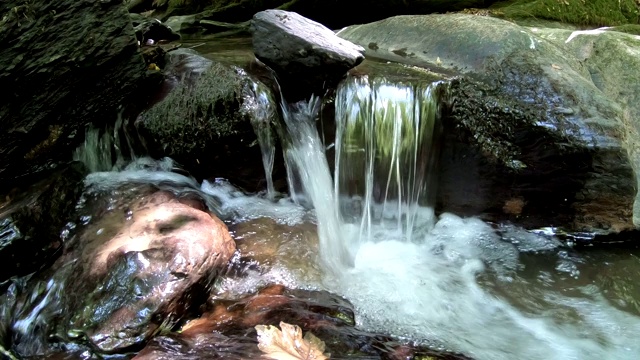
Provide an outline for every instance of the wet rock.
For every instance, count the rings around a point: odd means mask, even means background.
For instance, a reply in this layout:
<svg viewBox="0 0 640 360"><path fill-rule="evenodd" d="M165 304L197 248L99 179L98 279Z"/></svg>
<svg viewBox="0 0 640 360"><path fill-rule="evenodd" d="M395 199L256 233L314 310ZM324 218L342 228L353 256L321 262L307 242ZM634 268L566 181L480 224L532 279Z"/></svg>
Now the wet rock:
<svg viewBox="0 0 640 360"><path fill-rule="evenodd" d="M251 25L254 52L257 58L269 66L277 73L286 97L296 99L310 93L321 95L338 82L346 73L350 69L362 62L364 49L348 41L343 40L338 37L329 29L318 23L303 17L296 13L279 10L266 10L254 15Z"/></svg>
<svg viewBox="0 0 640 360"><path fill-rule="evenodd" d="M151 18L136 14L129 14L134 28L135 34L138 41L141 45L153 45L161 41L165 41L167 42L181 39L180 35L169 27L157 19Z"/></svg>
<svg viewBox="0 0 640 360"><path fill-rule="evenodd" d="M288 289L280 285L272 285L262 289L259 293L237 300L218 300L213 303L213 309L184 326L181 333L156 338L134 358L140 360L182 358L189 355L194 358L221 357L256 358L261 355L257 345L256 325L278 325L283 322L300 326L304 332L311 332L326 343L326 351L331 353L333 357L346 357L360 359L375 357L395 359L429 356L435 359L465 359L464 356L435 351L425 348L404 344L389 337L356 330L352 306L345 300L328 292Z"/></svg>
<svg viewBox="0 0 640 360"><path fill-rule="evenodd" d="M439 196L439 209L465 215L479 215L488 220L510 220L530 228L550 226L562 227L571 232L614 233L639 226L637 198L637 144L640 140L631 115L636 108L629 82L619 75L636 76L617 70L607 74L613 79L607 92L599 89L596 67L601 68L594 51L590 52L593 66L584 63L584 46L572 45L570 30L529 28L489 17L458 14L395 17L374 23L349 27L338 35L361 45L376 44L367 48L367 56L419 66L457 76L450 89L450 112L444 122L445 132L442 151ZM623 48L603 53L626 57L624 48L631 37L625 34L610 35L616 38ZM636 59L630 58L623 62L635 69Z"/></svg>
<svg viewBox="0 0 640 360"><path fill-rule="evenodd" d="M206 18L209 12L188 15L172 16L167 19L165 24L178 33L184 38L190 38L199 39L222 36L226 36L234 34L249 34L249 21L245 21L240 23L232 23L221 21L209 20Z"/></svg>
<svg viewBox="0 0 640 360"><path fill-rule="evenodd" d="M131 102L145 93L143 86L148 85L146 69L138 48L133 29L124 6L118 1L26 1L11 0L0 3L0 13L4 14L0 23L0 46L3 50L0 55L0 87L12 90L5 94L0 101L0 154L3 159L0 169L0 182L20 184L15 176L43 170L65 159L70 150L82 140L83 126L91 122L102 124L115 120L120 105Z"/></svg>
<svg viewBox="0 0 640 360"><path fill-rule="evenodd" d="M13 349L23 356L47 355L51 343L84 344L97 353L123 353L140 347L159 331L170 328L193 307L205 301L208 290L220 269L224 268L235 249L235 245L223 223L204 208L203 201L191 195L177 195L148 186L129 186L124 188L85 195L81 208L82 220L90 223L80 229L67 245L64 255L58 260L49 273L33 285L12 317Z"/></svg>
<svg viewBox="0 0 640 360"><path fill-rule="evenodd" d="M198 178L224 177L249 190L258 190L264 187L261 182L265 177L261 161L262 157L254 128L269 131L272 121L277 114L277 109L271 93L266 87L250 78L244 70L217 62L213 62L186 50L176 50L171 52L161 101L139 116L136 125L151 155L157 157L170 156Z"/></svg>
<svg viewBox="0 0 640 360"><path fill-rule="evenodd" d="M73 163L67 167L51 174L39 182L24 189L14 188L11 193L7 194L0 208L0 263L12 265L0 268L0 283L13 276L22 276L51 264L61 249L62 245L61 232L66 222L70 220L83 188L83 181L86 171L83 165L79 163Z"/></svg>

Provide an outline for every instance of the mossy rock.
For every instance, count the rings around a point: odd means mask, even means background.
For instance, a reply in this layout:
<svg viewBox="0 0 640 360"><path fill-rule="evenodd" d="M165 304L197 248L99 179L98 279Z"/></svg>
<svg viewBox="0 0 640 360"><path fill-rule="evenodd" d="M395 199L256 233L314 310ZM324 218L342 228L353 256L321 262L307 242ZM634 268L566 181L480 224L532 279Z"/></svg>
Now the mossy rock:
<svg viewBox="0 0 640 360"><path fill-rule="evenodd" d="M531 228L561 224L571 231L615 232L640 226L640 200L637 196L637 178L639 173L640 125L635 119L640 118L637 74L640 67L636 57L640 43L634 36L607 30L583 31L519 26L511 22L490 17L463 14L394 17L369 24L351 26L339 32L339 36L367 48L367 56L457 74L459 78L451 87L452 109L446 121L439 196L440 210L471 216L483 216L490 221L505 218Z"/></svg>
<svg viewBox="0 0 640 360"><path fill-rule="evenodd" d="M514 0L495 4L492 8L493 14L504 18L517 20L531 18L558 21L564 23L586 26L613 26L627 24L638 24L640 19L640 6L636 0L580 0Z"/></svg>
<svg viewBox="0 0 640 360"><path fill-rule="evenodd" d="M162 100L140 115L136 121L136 126L151 155L155 157L170 156L198 178L223 177L233 180L245 187L255 187L264 177L262 170L261 155L252 123L257 122L262 126L269 127L273 116L278 115L274 102L261 103L258 99L258 92L264 92L266 98L271 98L265 86L253 80L243 69L208 60L193 52L179 50L171 53L175 60L169 60L166 85L174 87Z"/></svg>

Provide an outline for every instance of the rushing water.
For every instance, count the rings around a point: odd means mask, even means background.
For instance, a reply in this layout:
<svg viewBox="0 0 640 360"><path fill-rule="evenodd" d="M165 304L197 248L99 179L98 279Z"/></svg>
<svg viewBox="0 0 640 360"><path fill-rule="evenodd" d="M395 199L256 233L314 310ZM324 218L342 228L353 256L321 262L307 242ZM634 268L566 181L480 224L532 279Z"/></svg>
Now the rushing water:
<svg viewBox="0 0 640 360"><path fill-rule="evenodd" d="M336 101L336 170L333 185L316 128L316 99L284 109L286 121L293 144L286 156L299 176L306 196L315 207L322 260L329 271L323 282L324 286L347 297L357 306L360 326L373 330L383 331L467 354L479 359L633 359L640 355L640 345L634 339L640 328L640 318L618 309L607 300L603 290L590 284L563 288L572 278L579 277L575 264L565 260L556 240L512 229L501 230L516 240L509 242L488 224L476 219L463 219L451 214L443 214L435 221L429 196L434 187L429 175L434 171L435 143L437 125L438 84L418 85L393 84L383 80L352 79L341 84ZM524 265L519 260L522 250L529 252L559 252L550 259L556 263L532 278L522 275ZM503 293L534 283L537 290L524 293L517 307Z"/></svg>
<svg viewBox="0 0 640 360"><path fill-rule="evenodd" d="M350 78L341 84L336 97L335 169L330 169L325 152L329 146L319 135L316 124L321 102L317 97L297 104L281 105L289 136L284 147L290 183L291 198L280 197L269 184L266 196L246 194L222 179L200 183L176 172L170 159L156 161L140 157L127 166L113 166L124 158L117 150L117 139L90 130L86 144L74 155L97 171L87 178L87 193L116 193L112 190L143 183L180 194L195 194L230 225L242 256L254 258L262 267L247 270L242 278L225 278L218 287L218 292L242 295L273 282L293 287L324 289L345 297L355 305L358 327L436 348L454 351L482 360L507 359L636 359L640 353L640 343L636 341L640 326L640 256L630 252L605 252L579 253L567 248L551 235L530 233L512 225L490 225L478 219L434 213L432 196L436 185L439 125L439 106L446 94L446 83L399 83L382 79ZM50 281L34 291L32 305L12 315L11 331L29 340L60 310L52 299L64 296L64 281ZM263 154L263 164L269 182L274 159L274 137L265 124L274 113L265 110L272 100L262 96L251 111L263 111L254 125Z"/></svg>

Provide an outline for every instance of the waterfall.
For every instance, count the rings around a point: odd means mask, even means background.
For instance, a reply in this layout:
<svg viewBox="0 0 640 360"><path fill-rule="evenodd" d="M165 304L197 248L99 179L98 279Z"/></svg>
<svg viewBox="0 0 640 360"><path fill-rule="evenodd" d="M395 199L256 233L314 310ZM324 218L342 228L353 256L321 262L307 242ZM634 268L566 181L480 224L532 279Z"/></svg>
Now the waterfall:
<svg viewBox="0 0 640 360"><path fill-rule="evenodd" d="M318 98L292 105L282 104L290 144L284 150L292 196L296 201L307 200L316 210L322 260L330 270L337 271L353 264L360 243L388 240L389 233L403 241L414 241L414 232L430 230L434 223L433 204L434 168L437 156L439 98L445 83L394 83L383 78L349 77L339 86L336 98L336 112L335 167L332 178L316 123L320 105Z"/></svg>
<svg viewBox="0 0 640 360"><path fill-rule="evenodd" d="M128 160L137 158L133 152L132 140L125 127L122 113L119 113L116 121L113 127L107 127L105 130L91 126L86 129L84 141L81 145L76 148L73 154L73 160L83 162L90 172L109 171L119 169L125 166Z"/></svg>
<svg viewBox="0 0 640 360"><path fill-rule="evenodd" d="M434 222L435 168L437 157L439 98L445 85L441 83L395 83L382 78L370 80L366 78L350 78L339 86L336 102L336 159L334 189L337 201L336 206L341 222L357 225L357 236L351 236L352 250L356 250L360 242L372 242L383 240L376 236L376 229L381 228L388 240L389 233L396 234L398 241L414 241L413 233L417 230L429 230Z"/></svg>
<svg viewBox="0 0 640 360"><path fill-rule="evenodd" d="M276 104L269 89L262 83L256 81L251 84L252 92L255 97L249 96L245 97L244 111L251 112L252 126L256 135L262 154L262 159L267 185L267 196L270 200L275 198L275 191L272 174L274 165L275 155L275 141L271 125L274 119L277 115Z"/></svg>

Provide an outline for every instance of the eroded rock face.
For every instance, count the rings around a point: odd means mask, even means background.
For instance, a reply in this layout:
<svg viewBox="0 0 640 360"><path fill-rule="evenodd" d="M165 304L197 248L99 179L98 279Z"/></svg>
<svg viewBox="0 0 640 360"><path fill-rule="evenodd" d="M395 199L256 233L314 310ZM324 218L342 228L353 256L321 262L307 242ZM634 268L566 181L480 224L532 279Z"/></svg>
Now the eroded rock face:
<svg viewBox="0 0 640 360"><path fill-rule="evenodd" d="M101 124L115 120L120 105L135 101L136 95L146 93L141 87L147 78L146 67L140 54L131 23L124 5L117 1L27 1L11 0L0 3L0 49L0 87L12 90L4 94L0 102L0 154L3 159L0 169L0 181L20 183L14 177L43 169L51 161L62 161L71 148L82 140L83 126L91 122Z"/></svg>
<svg viewBox="0 0 640 360"><path fill-rule="evenodd" d="M160 329L170 327L190 309L205 300L208 289L220 269L224 268L235 249L235 245L223 223L204 208L201 200L193 197L181 197L146 186L136 187L130 186L115 192L111 198L91 200L91 195L85 201L107 201L107 209L101 206L91 215L96 217L69 242L66 252L42 281L31 287L31 296L18 307L12 322L14 349L22 356L42 355L48 353L47 338L54 334L57 341L87 344L98 353L121 353L143 345Z"/></svg>
<svg viewBox="0 0 640 360"><path fill-rule="evenodd" d="M300 326L304 332L310 331L325 343L327 351L334 357L347 356L355 358L381 357L395 359L429 356L434 359L467 359L461 355L435 351L425 348L403 344L383 335L372 334L355 329L355 320L351 304L345 300L328 292L320 291L292 290L279 285L269 285L258 293L238 300L219 300L214 302L212 310L183 327L181 334L157 337L134 358L138 360L150 360L184 358L258 358L261 354L257 346L256 325L271 325L278 326L280 321Z"/></svg>
<svg viewBox="0 0 640 360"><path fill-rule="evenodd" d="M282 88L286 95L295 98L301 90L306 94L314 93L321 95L345 75L347 71L362 62L364 48L338 37L329 29L318 23L301 16L297 13L280 10L265 10L254 15L251 25L254 52L257 58L272 68L279 76Z"/></svg>
<svg viewBox="0 0 640 360"><path fill-rule="evenodd" d="M629 115L635 110L632 93L618 66L607 74L614 79L602 91L595 74L607 72L594 51L588 51L592 43L580 45L569 39L571 31L522 27L506 21L482 16L448 14L421 16L401 16L369 24L352 26L340 32L339 36L366 47L368 56L424 67L458 77L450 87L451 110L444 122L445 132L442 151L439 196L440 209L464 215L479 215L491 220L511 220L528 227L559 226L571 231L614 233L640 225L633 210L637 186L637 144L640 139ZM624 47L614 50L616 54L626 58L632 35L611 34ZM625 64L632 66L638 62L630 58ZM557 35L555 42L548 39Z"/></svg>

